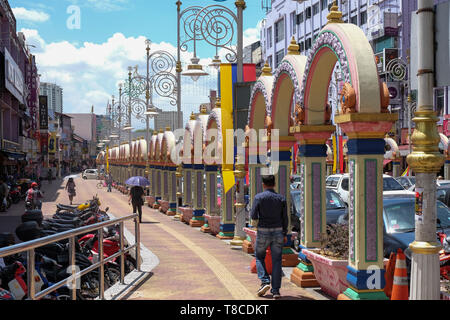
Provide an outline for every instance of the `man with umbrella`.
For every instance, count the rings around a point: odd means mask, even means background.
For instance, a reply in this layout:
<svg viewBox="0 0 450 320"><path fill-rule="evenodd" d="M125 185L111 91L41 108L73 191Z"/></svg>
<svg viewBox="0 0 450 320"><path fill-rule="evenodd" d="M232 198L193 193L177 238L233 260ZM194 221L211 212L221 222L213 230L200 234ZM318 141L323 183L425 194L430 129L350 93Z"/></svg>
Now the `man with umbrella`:
<svg viewBox="0 0 450 320"><path fill-rule="evenodd" d="M129 178L126 182L126 184L133 186L130 190L129 200L129 204L132 204L133 208L133 213L137 213L135 212L138 211L139 217L139 223L142 223L142 207L144 203L144 192L143 187L149 185L149 181L145 178L140 176L136 176L138 177L133 177Z"/></svg>

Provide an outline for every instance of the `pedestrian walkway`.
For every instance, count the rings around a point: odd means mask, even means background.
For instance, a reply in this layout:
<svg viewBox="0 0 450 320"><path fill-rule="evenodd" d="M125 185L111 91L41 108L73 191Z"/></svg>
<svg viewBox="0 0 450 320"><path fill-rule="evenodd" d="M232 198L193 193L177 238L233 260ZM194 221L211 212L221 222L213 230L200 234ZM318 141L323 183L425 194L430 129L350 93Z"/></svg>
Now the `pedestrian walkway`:
<svg viewBox="0 0 450 320"><path fill-rule="evenodd" d="M146 206L143 209L143 222L140 226L141 242L156 257L153 269L142 283L126 294L122 299L133 300L263 300L273 297L270 293L263 297L256 297L255 293L260 284L256 274L250 272L250 266L253 256L246 253L239 249L232 249L228 242L219 239L211 235L200 232L200 228L193 228ZM74 205L84 203L98 193L102 208L109 207L112 214L117 217L126 216L132 214L132 208L128 203L128 197L115 190L108 194L107 188L97 189L98 180L83 180L78 176L75 180L77 194L74 200ZM67 180L56 180L50 185L44 180L43 187L45 194L43 205L43 212L45 216L53 216L57 203L69 204L69 199L64 188ZM282 299L301 300L323 300L328 298L320 294L317 289L303 289L290 282L290 274L293 268L283 268L284 275L281 289ZM24 209L24 203L21 202L0 219L11 217L8 231L13 232L20 221L20 217ZM134 222L126 222L125 226L130 234L134 235Z"/></svg>

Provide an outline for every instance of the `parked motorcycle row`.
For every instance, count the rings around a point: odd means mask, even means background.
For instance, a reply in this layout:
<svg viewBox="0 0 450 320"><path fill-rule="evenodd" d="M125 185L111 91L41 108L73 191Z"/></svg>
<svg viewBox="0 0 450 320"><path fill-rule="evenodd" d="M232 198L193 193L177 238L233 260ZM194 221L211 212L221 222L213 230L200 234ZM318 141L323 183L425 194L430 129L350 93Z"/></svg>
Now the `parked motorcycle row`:
<svg viewBox="0 0 450 320"><path fill-rule="evenodd" d="M52 218L44 219L41 210L27 210L22 216L22 223L15 230L17 238L24 242L29 241L105 221L109 220L108 208L104 211L100 210L100 201L96 196L93 199L79 206L70 206L58 204L56 212ZM69 260L69 239L61 240L35 249L35 292L39 292L69 277L72 271ZM20 300L28 298L27 277L27 255L24 253L11 256L0 258L0 300ZM99 245L97 232L77 236L75 243L75 257L77 272L85 269L98 261ZM77 280L77 300L91 300L99 296L99 270L95 269ZM104 259L120 251L119 225L114 225L103 229ZM120 281L120 268L121 256L104 265L104 278L105 290ZM71 300L71 292L70 285L66 285L43 298L53 300ZM130 272L137 266L132 252L125 255L125 274ZM0 248L15 244L14 234L0 234ZM124 238L124 248L129 246Z"/></svg>
<svg viewBox="0 0 450 320"><path fill-rule="evenodd" d="M0 203L0 212L6 212L13 204L17 204L21 201L26 199L26 193L31 186L32 180L25 180L20 183L7 183L8 189L7 194L5 198L6 202L6 206L1 200ZM39 190L41 186L40 178L37 182Z"/></svg>

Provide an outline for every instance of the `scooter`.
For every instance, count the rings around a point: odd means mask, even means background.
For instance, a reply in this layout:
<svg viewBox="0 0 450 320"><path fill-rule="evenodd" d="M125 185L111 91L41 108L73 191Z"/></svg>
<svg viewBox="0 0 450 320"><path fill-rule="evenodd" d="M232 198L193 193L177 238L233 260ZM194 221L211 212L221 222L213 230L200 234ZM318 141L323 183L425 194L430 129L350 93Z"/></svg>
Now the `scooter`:
<svg viewBox="0 0 450 320"><path fill-rule="evenodd" d="M442 245L442 248L439 253L440 269L440 273L441 277L447 280L450 280L450 236L447 236L444 232L444 228L441 226L442 230L442 232L437 232L438 237ZM439 218L438 220L438 224L441 225L441 224Z"/></svg>

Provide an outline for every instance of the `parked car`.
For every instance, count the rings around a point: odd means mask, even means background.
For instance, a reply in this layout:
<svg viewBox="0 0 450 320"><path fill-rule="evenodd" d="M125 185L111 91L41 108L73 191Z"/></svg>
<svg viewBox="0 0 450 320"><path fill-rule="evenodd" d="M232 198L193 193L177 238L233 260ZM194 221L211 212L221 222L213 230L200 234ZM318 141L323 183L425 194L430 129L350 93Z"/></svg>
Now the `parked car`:
<svg viewBox="0 0 450 320"><path fill-rule="evenodd" d="M450 180L436 180L436 184L438 188L442 186L442 187L446 186L450 186ZM411 191L415 191L415 184L411 185L413 186L410 186L408 190Z"/></svg>
<svg viewBox="0 0 450 320"><path fill-rule="evenodd" d="M336 191L348 205L349 193L349 174L335 174L327 177L326 182L326 188ZM392 177L388 175L383 175L383 195L388 195L390 194L400 196L405 195L409 195L413 194L411 191L405 190L399 182Z"/></svg>
<svg viewBox="0 0 450 320"><path fill-rule="evenodd" d="M86 169L82 174L82 178L85 179L97 179L99 178L99 174L97 169Z"/></svg>
<svg viewBox="0 0 450 320"><path fill-rule="evenodd" d="M413 185L416 183L416 177L414 176L404 176L400 177L394 178L407 190Z"/></svg>
<svg viewBox="0 0 450 320"><path fill-rule="evenodd" d="M442 202L447 206L450 207L450 185L444 185L442 186L438 186L437 189L437 200L441 201Z"/></svg>
<svg viewBox="0 0 450 320"><path fill-rule="evenodd" d="M396 252L399 248L404 251L415 239L415 197L403 197L387 196L383 198L383 220L384 224L383 231L383 253L385 258L389 258L391 252ZM438 200L437 201L437 218L441 223L436 225L440 230L444 229L444 233L449 234L450 230L450 210L445 204ZM348 211L347 213L338 218L338 223L344 224L348 224Z"/></svg>
<svg viewBox="0 0 450 320"><path fill-rule="evenodd" d="M338 193L332 190L328 189L326 191L326 224L336 224L340 216L345 215L347 211L347 207L346 203L342 200ZM301 191L297 190L291 190L291 219L292 231L300 232L300 209ZM298 239L293 241L293 248L299 252L299 243Z"/></svg>

